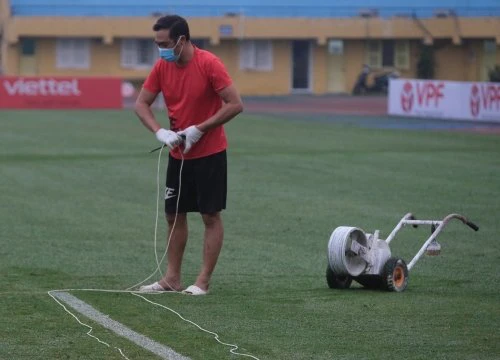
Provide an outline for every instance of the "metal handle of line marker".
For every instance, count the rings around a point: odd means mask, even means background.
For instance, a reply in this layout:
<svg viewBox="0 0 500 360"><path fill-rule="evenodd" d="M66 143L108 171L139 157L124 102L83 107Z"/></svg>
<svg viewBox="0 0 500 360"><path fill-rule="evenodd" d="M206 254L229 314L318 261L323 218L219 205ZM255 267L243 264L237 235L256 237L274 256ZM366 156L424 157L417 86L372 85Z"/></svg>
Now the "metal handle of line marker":
<svg viewBox="0 0 500 360"><path fill-rule="evenodd" d="M467 225L475 231L478 231L479 229L479 227L470 221L466 220L468 221L465 221L466 226Z"/></svg>
<svg viewBox="0 0 500 360"><path fill-rule="evenodd" d="M411 225L415 228L417 228L419 224L420 225L438 225L442 222L441 221L431 220L416 220L413 214L412 213L408 213L403 217L394 229L386 239L386 243L389 244L394 238L397 232L403 227L407 225Z"/></svg>
<svg viewBox="0 0 500 360"><path fill-rule="evenodd" d="M441 221L432 221L430 220L422 221L428 224L439 224L439 225L424 244L419 251L407 266L408 270L411 270L412 268L425 252L429 244L434 240L447 224L451 219L457 219L461 221L466 225L472 228L473 230L478 231L479 227L470 221L462 215L458 214L451 214L447 216Z"/></svg>
<svg viewBox="0 0 500 360"><path fill-rule="evenodd" d="M152 153L161 149L165 146L163 145L150 151L150 153ZM186 138L185 135L180 135L180 136L182 140L181 144L182 142L183 144Z"/></svg>
<svg viewBox="0 0 500 360"><path fill-rule="evenodd" d="M391 244L390 243L394 238L397 232L404 226L404 222L411 219L414 219L414 217L412 213L407 213L400 221L389 235L386 240L385 240L387 244Z"/></svg>
<svg viewBox="0 0 500 360"><path fill-rule="evenodd" d="M406 220L402 223L405 225L431 225L435 224L439 225L441 222L442 221L430 220Z"/></svg>

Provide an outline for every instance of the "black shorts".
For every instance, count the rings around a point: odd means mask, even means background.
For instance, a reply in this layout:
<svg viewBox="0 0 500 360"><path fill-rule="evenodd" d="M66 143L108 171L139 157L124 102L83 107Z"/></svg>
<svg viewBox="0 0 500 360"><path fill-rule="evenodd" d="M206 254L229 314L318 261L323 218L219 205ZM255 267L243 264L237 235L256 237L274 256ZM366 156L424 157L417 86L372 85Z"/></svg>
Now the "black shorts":
<svg viewBox="0 0 500 360"><path fill-rule="evenodd" d="M176 159L169 155L166 178L165 201L165 211L168 215L176 213L178 203L178 213L196 212L207 214L218 212L226 208L227 184L227 156L225 150L221 152L201 158L185 160L182 168L180 194L178 193L179 185L179 177L182 160Z"/></svg>

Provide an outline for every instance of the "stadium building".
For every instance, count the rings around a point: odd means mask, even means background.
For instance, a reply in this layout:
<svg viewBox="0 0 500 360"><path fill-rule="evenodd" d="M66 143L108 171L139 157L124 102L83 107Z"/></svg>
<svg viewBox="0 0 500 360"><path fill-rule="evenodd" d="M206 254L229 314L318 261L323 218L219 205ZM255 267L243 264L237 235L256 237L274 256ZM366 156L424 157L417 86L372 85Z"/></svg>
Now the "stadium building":
<svg viewBox="0 0 500 360"><path fill-rule="evenodd" d="M305 0L270 1L256 0L187 0L176 2L154 0L136 1L124 0L82 1L54 0L0 0L1 48L1 75L18 76L114 76L140 84L157 58L157 50L152 40L152 25L160 15L174 13L186 17L190 24L192 38L196 45L214 53L222 59L243 95L279 95L297 92L318 94L350 92L363 64L367 64L377 71L396 70L404 77L419 78L419 61L426 50L432 49L434 79L472 81L488 81L488 69L500 63L500 6L498 0L423 0L404 6L396 0L365 1L357 0L319 1L313 6Z"/></svg>

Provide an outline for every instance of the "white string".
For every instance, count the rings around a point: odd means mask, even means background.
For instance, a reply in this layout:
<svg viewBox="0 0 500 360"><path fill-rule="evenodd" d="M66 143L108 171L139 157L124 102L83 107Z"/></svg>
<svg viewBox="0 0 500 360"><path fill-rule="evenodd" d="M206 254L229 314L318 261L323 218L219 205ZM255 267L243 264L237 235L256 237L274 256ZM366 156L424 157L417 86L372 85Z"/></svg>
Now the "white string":
<svg viewBox="0 0 500 360"><path fill-rule="evenodd" d="M163 145L158 156L157 175L157 192L156 211L154 235L154 247L156 264L157 266L154 272L145 279L138 283L124 290L94 289L61 289L48 291L48 295L55 301L81 325L90 329L86 334L107 347L112 347L108 344L97 337L91 334L93 330L91 326L83 322L75 315L63 304L52 295L53 292L86 291L112 293L128 293L141 298L149 303L163 308L177 315L180 319L193 325L202 331L212 335L217 342L225 346L230 347L230 353L239 356L249 357L256 360L261 360L253 355L237 352L238 346L234 344L225 343L220 340L217 333L205 329L196 323L184 317L179 313L172 309L166 306L149 300L132 289L142 284L154 276L157 272L161 273L160 265L163 261L167 253L173 232L176 224L181 193L182 175L182 171L184 162L184 158L181 151L181 164L179 174L179 188L176 206L176 211L173 224L167 242L166 250L163 254L162 258L158 261L157 246L157 234L159 214L160 180L160 174L161 154L165 145ZM124 359L130 360L119 347L113 347L118 350ZM156 295L165 294L165 292L154 292L147 295ZM182 293L174 290L171 286L172 291L167 293Z"/></svg>
<svg viewBox="0 0 500 360"><path fill-rule="evenodd" d="M240 356L249 357L256 360L261 360L256 357L252 355L248 354L242 353L237 352L238 346L234 344L231 344L223 342L219 339L219 335L216 333L205 329L196 323L188 319L184 318L181 314L170 308L166 306L152 301L142 296L137 293L133 293L132 295L139 297L151 304L161 307L175 314L184 321L193 325L202 331L212 335L217 342L224 346L231 347L230 353Z"/></svg>
<svg viewBox="0 0 500 360"><path fill-rule="evenodd" d="M66 308L67 307L63 304L50 293L55 292L62 291L60 290L51 290L53 291L48 291L48 295L52 297L53 300L57 303L69 314L81 325L86 327L90 330L85 334L94 339L96 340L100 343L108 347L112 347L109 344L101 340L96 336L92 335L93 327L87 324L82 322L79 318ZM123 352L121 348L115 347L114 348L118 350L123 358L127 360L130 360Z"/></svg>
<svg viewBox="0 0 500 360"><path fill-rule="evenodd" d="M130 290L135 288L143 284L157 273L162 274L160 266L166 256L175 227L177 221L179 205L181 193L182 177L182 173L184 162L184 156L181 150L181 163L179 173L179 188L176 205L176 210L173 224L167 241L167 245L162 257L159 261L158 259L157 248L157 234L159 214L160 183L160 175L161 155L165 146L164 144L159 152L158 160L157 165L157 185L156 208L155 224L154 235L154 248L156 264L157 266L154 272L152 273L146 278L140 282L129 287L125 290ZM173 292L177 292L174 288L167 283L167 284Z"/></svg>

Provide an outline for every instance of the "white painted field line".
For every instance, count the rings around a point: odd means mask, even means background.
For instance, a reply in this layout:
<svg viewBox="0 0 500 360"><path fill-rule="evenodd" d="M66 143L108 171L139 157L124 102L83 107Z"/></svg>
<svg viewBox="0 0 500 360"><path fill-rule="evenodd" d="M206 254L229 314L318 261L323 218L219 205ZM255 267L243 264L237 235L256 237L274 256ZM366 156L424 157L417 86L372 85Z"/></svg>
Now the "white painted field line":
<svg viewBox="0 0 500 360"><path fill-rule="evenodd" d="M109 347L111 346L91 334L92 327L82 322L65 307L60 301L65 303L76 311L104 327L129 340L141 347L159 356L160 358L170 360L190 360L190 359L177 353L172 349L130 329L124 325L112 319L108 316L98 311L88 304L72 295L66 292L53 291L48 294L82 325L90 329L86 334ZM125 359L129 359L124 354L121 349L116 348Z"/></svg>
<svg viewBox="0 0 500 360"><path fill-rule="evenodd" d="M250 354L241 353L237 351L239 345L228 343L221 341L218 334L212 331L205 329L196 323L183 317L181 314L170 308L161 304L152 301L137 293L132 293L132 295L139 297L148 302L152 304L163 308L177 315L181 319L186 322L191 324L196 327L200 330L213 336L214 339L220 344L225 346L230 347L230 353L239 356L247 357L251 358L255 360L260 360L260 359Z"/></svg>

